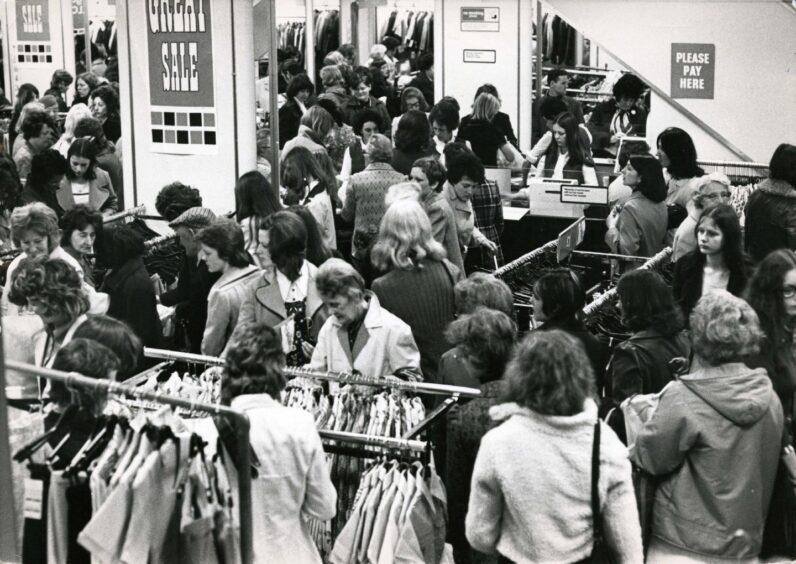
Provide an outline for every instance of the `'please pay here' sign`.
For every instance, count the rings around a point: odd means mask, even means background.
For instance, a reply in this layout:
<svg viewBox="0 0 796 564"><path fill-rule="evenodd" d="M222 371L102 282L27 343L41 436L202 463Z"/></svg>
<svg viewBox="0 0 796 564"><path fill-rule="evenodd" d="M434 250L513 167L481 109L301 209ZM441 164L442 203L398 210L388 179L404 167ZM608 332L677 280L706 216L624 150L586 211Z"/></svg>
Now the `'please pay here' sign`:
<svg viewBox="0 0 796 564"><path fill-rule="evenodd" d="M713 99L715 82L715 44L710 44L673 43L671 51L671 98L690 98Z"/></svg>

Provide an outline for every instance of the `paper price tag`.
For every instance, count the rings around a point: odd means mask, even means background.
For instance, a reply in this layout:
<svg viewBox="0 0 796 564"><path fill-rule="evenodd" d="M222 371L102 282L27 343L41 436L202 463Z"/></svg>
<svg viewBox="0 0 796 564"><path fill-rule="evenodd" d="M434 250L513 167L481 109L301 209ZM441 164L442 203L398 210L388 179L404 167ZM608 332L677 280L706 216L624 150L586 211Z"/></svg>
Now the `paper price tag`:
<svg viewBox="0 0 796 564"><path fill-rule="evenodd" d="M42 520L43 496L43 484L42 480L24 479L24 518L38 520Z"/></svg>

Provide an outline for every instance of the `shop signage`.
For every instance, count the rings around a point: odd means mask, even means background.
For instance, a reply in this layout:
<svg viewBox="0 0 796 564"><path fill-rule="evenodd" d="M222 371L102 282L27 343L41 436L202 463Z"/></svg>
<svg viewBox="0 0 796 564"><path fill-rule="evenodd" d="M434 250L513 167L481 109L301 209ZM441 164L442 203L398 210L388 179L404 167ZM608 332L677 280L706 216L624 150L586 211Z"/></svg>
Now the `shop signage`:
<svg viewBox="0 0 796 564"><path fill-rule="evenodd" d="M497 32L500 30L500 9L497 7L462 7L460 23L461 25L461 31L474 32L478 31Z"/></svg>
<svg viewBox="0 0 796 564"><path fill-rule="evenodd" d="M151 108L152 146L154 151L184 154L215 153L216 136L212 23L211 19L212 5L211 0L147 0L147 26L149 94Z"/></svg>
<svg viewBox="0 0 796 564"><path fill-rule="evenodd" d="M50 41L49 4L49 0L16 0L16 11L17 41Z"/></svg>
<svg viewBox="0 0 796 564"><path fill-rule="evenodd" d="M75 32L84 33L85 23L85 15L86 7L85 0L72 0L71 6L73 21L73 29Z"/></svg>
<svg viewBox="0 0 796 564"><path fill-rule="evenodd" d="M671 98L682 98L713 99L715 82L715 44L672 43L671 52Z"/></svg>
<svg viewBox="0 0 796 564"><path fill-rule="evenodd" d="M496 61L496 50L486 50L464 49L463 52L463 63L479 63L494 64Z"/></svg>
<svg viewBox="0 0 796 564"><path fill-rule="evenodd" d="M560 200L562 203L583 204L604 205L608 205L608 187L577 185L569 185L561 184Z"/></svg>
<svg viewBox="0 0 796 564"><path fill-rule="evenodd" d="M557 262L561 264L582 242L585 235L585 217L581 217L570 226L559 234L557 242Z"/></svg>

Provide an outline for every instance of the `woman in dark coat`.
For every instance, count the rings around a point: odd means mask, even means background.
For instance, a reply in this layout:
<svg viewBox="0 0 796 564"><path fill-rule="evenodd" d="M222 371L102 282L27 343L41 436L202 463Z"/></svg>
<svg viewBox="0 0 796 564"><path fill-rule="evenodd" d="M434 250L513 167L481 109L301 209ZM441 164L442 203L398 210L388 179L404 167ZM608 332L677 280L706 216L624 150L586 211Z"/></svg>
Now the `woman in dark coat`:
<svg viewBox="0 0 796 564"><path fill-rule="evenodd" d="M105 258L112 268L105 278L101 291L107 293L110 299L108 315L126 323L131 328L146 347L156 347L161 343L162 328L157 309L157 303L153 285L143 261L143 255L145 251L144 241L140 234L128 227L123 226L104 231L103 243Z"/></svg>
<svg viewBox="0 0 796 564"><path fill-rule="evenodd" d="M279 146L281 150L287 141L297 136L301 118L306 110L311 105L309 101L314 88L312 83L306 74L300 74L293 77L288 85L286 93L288 100L279 110L278 114L279 126Z"/></svg>
<svg viewBox="0 0 796 564"><path fill-rule="evenodd" d="M91 107L94 117L101 121L106 138L115 144L121 136L121 121L119 113L119 98L117 93L110 85L101 85L90 93Z"/></svg>
<svg viewBox="0 0 796 564"><path fill-rule="evenodd" d="M621 77L613 86L613 98L597 105L592 113L587 126L592 135L592 151L595 157L611 157L616 156L619 142L624 137L646 137L647 111L636 103L647 87L639 78L632 74L628 73Z"/></svg>

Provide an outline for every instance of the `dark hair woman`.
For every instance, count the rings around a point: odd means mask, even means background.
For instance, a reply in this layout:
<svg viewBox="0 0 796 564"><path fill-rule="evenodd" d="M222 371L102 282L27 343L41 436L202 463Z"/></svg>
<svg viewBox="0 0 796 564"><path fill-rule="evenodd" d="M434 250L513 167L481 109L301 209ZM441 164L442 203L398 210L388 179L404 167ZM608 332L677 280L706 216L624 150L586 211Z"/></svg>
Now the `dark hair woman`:
<svg viewBox="0 0 796 564"><path fill-rule="evenodd" d="M428 119L432 129L433 136L432 143L435 157L439 158L443 156L444 148L449 142L453 141L460 124L460 118L458 106L447 99L441 99L431 110Z"/></svg>
<svg viewBox="0 0 796 564"><path fill-rule="evenodd" d="M135 333L145 346L154 347L159 345L162 335L162 328L157 309L157 302L152 282L143 261L145 250L143 237L130 227L122 226L103 231L103 254L110 263L111 269L106 276L102 286L102 291L108 293L110 300L108 315L126 323Z"/></svg>
<svg viewBox="0 0 796 564"><path fill-rule="evenodd" d="M701 216L695 229L698 248L683 257L675 263L673 289L675 299L682 309L686 320L701 297L714 290L726 290L739 297L744 292L749 275L749 271L743 249L742 230L737 214L731 206L722 204L705 211Z"/></svg>
<svg viewBox="0 0 796 564"><path fill-rule="evenodd" d="M97 287L93 271L93 260L95 241L102 232L103 224L102 215L87 206L79 204L64 214L60 221L61 235L61 247L79 262L84 274L84 280L93 287Z"/></svg>
<svg viewBox="0 0 796 564"><path fill-rule="evenodd" d="M545 273L538 279L533 289L533 316L535 321L540 324L536 330L559 329L576 338L584 347L593 369L598 390L603 389L606 366L609 357L607 347L584 327L581 316L581 312L585 304L585 291L582 283L575 272L565 268L558 268Z"/></svg>
<svg viewBox="0 0 796 564"><path fill-rule="evenodd" d="M122 381L134 375L137 369L144 360L143 353L143 346L140 340L125 322L104 315L89 315L86 320L78 327L73 337L91 340L110 349L119 358L119 365L117 375L117 380Z"/></svg>
<svg viewBox="0 0 796 564"><path fill-rule="evenodd" d="M256 171L250 171L239 178L235 186L236 210L236 219L239 223L243 232L245 249L256 261L254 250L257 245L257 228L258 222L283 208L278 192L272 188L268 179Z"/></svg>
<svg viewBox="0 0 796 564"><path fill-rule="evenodd" d="M311 104L310 102L312 94L314 91L314 85L306 74L298 74L291 79L288 85L286 93L287 101L279 110L278 116L279 122L279 148L283 148L286 142L296 137L298 133L301 118Z"/></svg>
<svg viewBox="0 0 796 564"><path fill-rule="evenodd" d="M634 191L624 205L615 207L606 221L608 228L605 240L613 252L625 255L650 257L663 249L667 233L668 215L665 201L666 189L660 164L654 157L647 155L632 155L623 171L624 183Z"/></svg>
<svg viewBox="0 0 796 564"><path fill-rule="evenodd" d="M90 97L90 105L94 117L102 122L104 132L107 138L116 144L121 136L121 123L119 113L119 99L117 91L111 86L107 85L101 85L91 92Z"/></svg>
<svg viewBox="0 0 796 564"><path fill-rule="evenodd" d="M395 150L394 150L391 164L396 171L406 175L410 173L413 163L418 159L431 154L429 146L431 135L428 119L423 111L411 110L403 114L400 119L394 137Z"/></svg>
<svg viewBox="0 0 796 564"><path fill-rule="evenodd" d="M260 269L250 264L250 259L244 248L243 234L239 225L232 220L218 219L197 233L195 239L202 245L198 257L206 263L209 273L221 273L220 277L212 286L208 296L208 307L207 318L201 346L202 354L216 356L221 354L237 324L241 305L246 295L249 284L256 276Z"/></svg>
<svg viewBox="0 0 796 564"><path fill-rule="evenodd" d="M755 261L760 261L773 250L784 248L796 249L796 145L783 143L777 147L770 161L769 175L750 196L747 204L745 225L747 250Z"/></svg>
<svg viewBox="0 0 796 564"><path fill-rule="evenodd" d="M96 159L96 167L108 173L112 186L117 198L119 210L124 209L124 179L121 157L117 154L115 144L107 139L100 121L92 117L80 118L74 128L74 137L92 137L97 150Z"/></svg>
<svg viewBox="0 0 796 564"><path fill-rule="evenodd" d="M80 104L90 105L90 95L100 84L97 76L91 72L86 72L79 75L78 76L75 82L75 95L73 99L72 106Z"/></svg>
<svg viewBox="0 0 796 564"><path fill-rule="evenodd" d="M504 376L507 382L502 399L508 403L491 408L490 415L497 425L482 437L474 466L466 523L467 538L473 549L517 562L573 562L590 559L594 534L589 483L592 472L592 447L596 436L595 424L600 425L599 454L599 480L607 489L600 488L602 503L602 527L611 552L622 562L643 562L643 547L627 451L608 427L598 419L593 376L588 358L577 340L560 330L530 333L518 346ZM551 523L568 523L564 528Z"/></svg>
<svg viewBox="0 0 796 564"><path fill-rule="evenodd" d="M332 203L332 199L337 187L336 179L322 167L318 156L314 156L310 151L302 147L296 147L283 160L281 171L281 182L287 189L287 193L284 199L287 205L300 204L307 207L315 217L326 245L332 249L337 249L336 234L334 220L334 207Z"/></svg>
<svg viewBox="0 0 796 564"><path fill-rule="evenodd" d="M77 138L72 142L67 154L68 167L57 194L60 205L63 209L68 210L79 204L84 204L108 216L118 211L118 204L115 191L107 172L97 167L97 146L92 138Z"/></svg>
<svg viewBox="0 0 796 564"><path fill-rule="evenodd" d="M690 342L684 328L685 323L680 308L675 304L670 287L658 273L646 270L636 270L622 275L617 287L624 325L633 332L631 338L616 347L608 367L607 387L605 397L617 406L625 399L636 393L646 394L659 392L674 377L668 365L673 358L690 356Z"/></svg>
<svg viewBox="0 0 796 564"><path fill-rule="evenodd" d="M202 207L202 198L198 189L177 181L166 185L158 193L155 203L156 210L165 219L169 221L173 221L189 209L195 207Z"/></svg>
<svg viewBox="0 0 796 564"><path fill-rule="evenodd" d="M458 349L460 356L478 381L481 395L465 404L454 407L448 415L445 466L447 470L446 486L448 494L449 537L453 546L455 562L471 562L471 550L465 535L465 517L470 494L470 486L474 464L481 439L491 427L489 411L502 395L505 384L503 373L513 351L517 335L516 325L510 317L499 311L481 308L452 322L446 332L447 341Z"/></svg>
<svg viewBox="0 0 796 564"><path fill-rule="evenodd" d="M381 117L373 109L367 108L354 113L352 126L354 132L357 137L348 147L345 151L340 172L341 186L341 192L345 193L350 177L355 174L364 170L366 165L365 156L365 150L371 135L375 133L384 133L385 127L381 125Z"/></svg>
<svg viewBox="0 0 796 564"><path fill-rule="evenodd" d="M222 382L222 397L225 404L247 415L251 422L250 444L254 454L260 462L258 471L263 478L252 493L253 510L258 517L254 520L253 537L253 562L320 562L318 550L303 521L305 517L326 521L335 516L337 497L326 463L322 445L312 415L298 408L283 407L279 394L287 382L282 372L284 361L281 334L263 323L244 325L235 331L226 355L225 373ZM278 524L281 534L273 536L274 523Z"/></svg>
<svg viewBox="0 0 796 564"><path fill-rule="evenodd" d="M417 88L413 86L407 86L401 91L400 98L400 114L393 118L391 126L391 135L394 140L400 119L405 113L411 110L417 110L425 113L429 111L429 106L422 92Z"/></svg>
<svg viewBox="0 0 796 564"><path fill-rule="evenodd" d="M555 179L573 179L582 184L599 185L589 149L583 144L578 121L571 112L564 112L558 116L552 126L553 141L548 148L544 157L544 161L540 161L539 167L543 172L543 176Z"/></svg>
<svg viewBox="0 0 796 564"><path fill-rule="evenodd" d="M614 157L617 153L619 142L623 137L645 137L648 112L645 108L637 103L639 99L647 88L645 83L632 73L626 73L619 78L613 87L613 97L609 100L597 104L587 126L592 135L592 146L595 156L606 157Z"/></svg>
<svg viewBox="0 0 796 564"><path fill-rule="evenodd" d="M325 245L317 222L311 211L307 208L299 205L288 206L287 209L300 217L304 223L307 233L306 259L312 264L319 268L326 260L336 255L339 256L338 252L331 249Z"/></svg>
<svg viewBox="0 0 796 564"><path fill-rule="evenodd" d="M796 332L796 251L781 249L772 252L760 262L747 290L746 299L757 314L763 334L758 354L752 355L745 361L748 366L764 368L772 382L775 391L780 398L785 416L785 433L787 442L793 445L793 438L796 434L796 425L793 418L796 387L796 349L793 345ZM796 548L793 543L789 523L791 508L788 499L789 494L776 494L788 491L790 481L780 468L766 524L761 556L786 556L796 559Z"/></svg>
<svg viewBox="0 0 796 564"><path fill-rule="evenodd" d="M35 101L39 98L39 90L33 84L27 83L23 83L18 89L11 120L8 131L10 140L10 146L13 146L15 140L19 133L20 117L24 106L30 102Z"/></svg>
<svg viewBox="0 0 796 564"><path fill-rule="evenodd" d="M659 134L657 141L657 155L661 165L665 170L665 177L667 185L666 203L679 205L685 208L691 200L698 187L698 178L704 175L704 171L697 163L697 152L692 139L686 131L676 127L669 127Z"/></svg>
<svg viewBox="0 0 796 564"><path fill-rule="evenodd" d="M313 345L327 315L315 285L317 267L305 259L307 246L307 232L302 219L291 211L284 210L267 217L259 222L258 251L263 271L246 286L237 325L242 326L251 323L264 323L271 327L279 326L290 347L287 357L288 365L301 366L311 358Z"/></svg>
<svg viewBox="0 0 796 564"><path fill-rule="evenodd" d="M57 112L65 113L68 109L65 98L65 95L69 87L73 81L73 76L67 71L63 69L58 69L53 74L51 79L50 88L45 92L45 96L51 95L55 97L57 102Z"/></svg>
<svg viewBox="0 0 796 564"><path fill-rule="evenodd" d="M355 72L352 76L353 79L349 85L351 95L344 106L340 108L343 114L343 121L353 126L355 119L355 115L362 110L369 109L377 113L379 117L379 127L380 131L384 131L389 125L391 120L385 104L373 96L371 93L372 84L370 75L363 72Z"/></svg>

